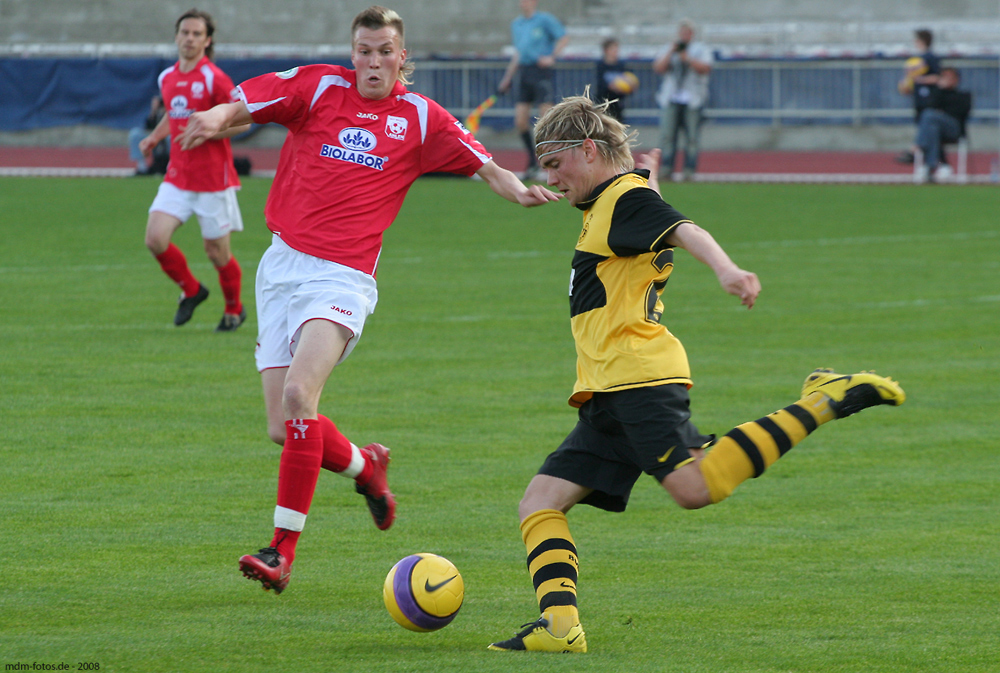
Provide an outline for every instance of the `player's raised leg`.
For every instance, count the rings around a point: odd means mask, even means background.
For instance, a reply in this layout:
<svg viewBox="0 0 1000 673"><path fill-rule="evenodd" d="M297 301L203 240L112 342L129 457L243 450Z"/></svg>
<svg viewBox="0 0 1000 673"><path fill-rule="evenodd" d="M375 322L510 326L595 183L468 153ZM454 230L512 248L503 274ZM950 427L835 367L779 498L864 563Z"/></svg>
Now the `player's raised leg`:
<svg viewBox="0 0 1000 673"><path fill-rule="evenodd" d="M324 385L352 335L346 328L325 320L311 320L304 325L292 364L289 368L264 369L262 379L268 416L269 436L283 445L279 474L278 496L274 519L275 532L270 546L240 559L240 567L246 577L260 581L264 587L280 593L287 585L297 543L305 524L321 467L354 479L360 492L364 492L377 526L382 529L390 528L395 516L395 502L385 480L390 451L380 445L374 444L360 449L341 434L331 420L315 411ZM285 439L279 442L282 429Z"/></svg>
<svg viewBox="0 0 1000 673"><path fill-rule="evenodd" d="M707 488L708 502L695 503L695 507L719 502L728 497L738 485L747 479L758 477L781 456L821 425L871 407L885 404L897 406L905 402L905 394L899 384L889 378L866 372L850 375L839 375L828 369L818 369L805 380L800 399L795 403L755 421L736 427L719 440L697 466ZM664 478L664 487L673 494L671 483L674 474Z"/></svg>
<svg viewBox="0 0 1000 673"><path fill-rule="evenodd" d="M522 538L526 547L528 571L532 578L541 615L536 621L524 625L523 630L506 640L490 644L489 650L503 651L587 652L586 638L579 619L576 589L579 570L578 552L570 532L565 513L591 490L568 481L547 475L536 475L530 483L520 506Z"/></svg>

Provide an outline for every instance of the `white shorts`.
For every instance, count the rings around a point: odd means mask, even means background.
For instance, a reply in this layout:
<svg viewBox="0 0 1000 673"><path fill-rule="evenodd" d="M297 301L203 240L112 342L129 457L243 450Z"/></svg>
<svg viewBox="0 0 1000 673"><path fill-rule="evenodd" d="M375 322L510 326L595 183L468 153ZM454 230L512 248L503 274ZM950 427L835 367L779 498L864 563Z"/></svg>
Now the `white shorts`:
<svg viewBox="0 0 1000 673"><path fill-rule="evenodd" d="M338 362L343 362L353 350L361 335L366 319L374 312L378 297L375 278L358 270L295 250L274 235L258 266L256 278L256 293L258 336L255 358L258 371L290 366L302 326L311 319L324 319L343 326L351 332L352 336Z"/></svg>
<svg viewBox="0 0 1000 673"><path fill-rule="evenodd" d="M148 212L159 211L177 218L183 223L195 214L198 218L204 240L213 240L221 238L232 232L243 231L243 224L236 196L237 188L233 187L217 192L197 192L182 190L167 182L162 182Z"/></svg>

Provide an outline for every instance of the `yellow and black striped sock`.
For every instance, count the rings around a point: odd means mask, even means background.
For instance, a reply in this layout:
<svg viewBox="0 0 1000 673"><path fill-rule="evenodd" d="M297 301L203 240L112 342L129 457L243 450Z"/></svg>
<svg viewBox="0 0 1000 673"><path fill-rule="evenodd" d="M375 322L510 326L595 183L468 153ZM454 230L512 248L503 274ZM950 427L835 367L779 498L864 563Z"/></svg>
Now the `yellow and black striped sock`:
<svg viewBox="0 0 1000 673"><path fill-rule="evenodd" d="M787 407L755 421L743 424L731 430L714 445L699 466L707 484L712 503L717 503L725 499L746 479L758 477L779 458L819 426L836 418L828 406L829 397L817 392Z"/></svg>
<svg viewBox="0 0 1000 673"><path fill-rule="evenodd" d="M564 637L572 627L579 623L576 589L579 567L576 547L570 532L565 514L557 510L546 509L535 512L524 519L521 524L522 538L526 546L528 571L532 578L540 611L550 618L550 631L557 637Z"/></svg>

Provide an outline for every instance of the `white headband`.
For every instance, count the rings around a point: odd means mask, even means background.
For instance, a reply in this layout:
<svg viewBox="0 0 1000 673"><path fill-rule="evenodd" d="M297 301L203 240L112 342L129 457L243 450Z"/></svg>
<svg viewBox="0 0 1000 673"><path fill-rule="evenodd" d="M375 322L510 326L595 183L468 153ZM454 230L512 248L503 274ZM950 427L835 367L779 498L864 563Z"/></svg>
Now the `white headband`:
<svg viewBox="0 0 1000 673"><path fill-rule="evenodd" d="M537 158L540 159L546 156L580 146L587 140L586 138L578 141L555 140L543 141L536 144L536 152L541 145L550 144L558 144L573 143L567 145L564 147L537 155ZM591 139L596 143L608 144L606 141L595 139Z"/></svg>

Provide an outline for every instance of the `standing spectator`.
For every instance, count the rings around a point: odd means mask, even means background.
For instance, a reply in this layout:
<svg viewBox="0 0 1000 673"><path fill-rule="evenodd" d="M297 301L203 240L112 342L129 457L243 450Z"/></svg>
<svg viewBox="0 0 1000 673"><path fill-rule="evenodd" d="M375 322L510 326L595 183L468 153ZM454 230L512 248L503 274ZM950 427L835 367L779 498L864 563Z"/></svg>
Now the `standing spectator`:
<svg viewBox="0 0 1000 673"><path fill-rule="evenodd" d="M182 291L173 323L178 326L186 324L191 318L196 307L208 298L209 291L191 272L184 254L171 240L173 234L193 214L198 216L206 254L216 269L225 300L225 309L216 332L235 331L246 320L246 312L240 299L242 271L230 248L230 233L244 229L235 193L241 186L234 167L229 137L248 129L247 125L228 129L194 151L182 152L176 145L192 113L207 110L220 103L231 101L234 85L230 78L212 62L215 22L207 12L191 8L176 21L175 37L180 60L159 74L158 82L163 100L168 102L168 112L138 147L148 157L155 147L169 135L173 145L165 177L149 210L144 242L168 277L179 285Z"/></svg>
<svg viewBox="0 0 1000 673"><path fill-rule="evenodd" d="M537 105L539 117L554 105L555 97L553 65L570 40L558 18L549 13L538 10L538 0L520 0L521 15L512 21L511 30L515 52L498 87L501 94L509 90L515 73L519 73L520 81L515 108L515 125L526 148L528 162L524 177L530 179L536 177L538 172L530 121L532 107Z"/></svg>
<svg viewBox="0 0 1000 673"><path fill-rule="evenodd" d="M613 38L607 38L602 44L602 59L597 63L596 72L596 102L610 101L606 112L619 121L624 122L625 99L634 91L638 84L638 80L634 73L626 70L620 59L620 44L618 40Z"/></svg>
<svg viewBox="0 0 1000 673"><path fill-rule="evenodd" d="M309 65L250 79L238 87L239 101L193 115L180 146L192 148L234 124L279 123L289 129L265 211L266 222L274 236L259 265L256 290L259 332L255 360L261 375L270 439L283 446L279 469L273 538L269 546L239 558L242 574L279 594L287 586L298 540L305 524L321 468L353 479L379 530L389 529L395 518L395 501L385 479L390 450L377 443L360 448L345 437L330 419L318 413L320 397L336 365L350 356L377 301L376 272L382 249L382 236L396 216L411 185L420 175L436 171L479 176L501 197L524 206L540 205L561 197L540 185L524 186L514 174L496 165L481 144L435 101L406 89L413 66L407 62L403 21L396 12L376 5L356 15L351 28L352 68L333 65ZM351 389L329 385L340 398L352 393Z"/></svg>
<svg viewBox="0 0 1000 673"><path fill-rule="evenodd" d="M709 90L709 77L714 60L711 50L703 43L695 40L695 25L689 20L684 20L679 24L677 40L658 55L652 67L656 73L664 75L662 84L657 96L657 102L661 108L659 146L663 152L664 179L671 179L678 147L679 134L683 130L685 136L683 173L685 179L690 179L696 171L698 158L700 129L703 119L703 109L707 102Z"/></svg>
<svg viewBox="0 0 1000 673"><path fill-rule="evenodd" d="M956 68L947 67L942 69L937 79L937 84L932 90L920 117L915 144L922 151L924 160L918 179L922 182L933 182L939 167L947 166L941 161L943 144L956 142L965 135L965 125L971 110L972 102L971 93L959 90L960 74Z"/></svg>
<svg viewBox="0 0 1000 673"><path fill-rule="evenodd" d="M151 151L151 161L148 161L140 148L140 141L155 128L164 115L165 111L162 98L158 95L151 97L150 108L143 126L131 128L128 137L130 159L136 164L135 175L150 175L156 173L165 173L169 154L169 137L163 140Z"/></svg>
<svg viewBox="0 0 1000 673"><path fill-rule="evenodd" d="M914 121L919 125L922 113L928 106L941 74L941 63L939 58L932 52L933 34L929 29L920 29L915 31L914 42L918 55L907 60L903 77L898 84L899 91L904 95L912 95L914 110ZM912 164L914 160L914 147L897 156L897 162Z"/></svg>

